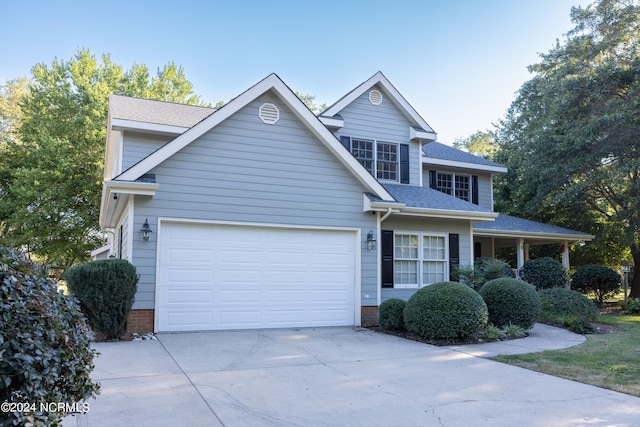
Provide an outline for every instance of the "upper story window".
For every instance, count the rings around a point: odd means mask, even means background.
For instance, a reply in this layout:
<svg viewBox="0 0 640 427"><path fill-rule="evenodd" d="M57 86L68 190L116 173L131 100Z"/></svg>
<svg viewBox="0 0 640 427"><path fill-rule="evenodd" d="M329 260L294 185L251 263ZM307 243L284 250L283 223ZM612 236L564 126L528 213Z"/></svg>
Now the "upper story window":
<svg viewBox="0 0 640 427"><path fill-rule="evenodd" d="M409 183L409 172L408 145L371 139L355 138L341 136L341 142L372 175L381 180L405 183Z"/></svg>
<svg viewBox="0 0 640 427"><path fill-rule="evenodd" d="M442 172L430 171L430 187L447 194L452 195L459 199L478 204L478 177L464 174L460 174L448 172Z"/></svg>

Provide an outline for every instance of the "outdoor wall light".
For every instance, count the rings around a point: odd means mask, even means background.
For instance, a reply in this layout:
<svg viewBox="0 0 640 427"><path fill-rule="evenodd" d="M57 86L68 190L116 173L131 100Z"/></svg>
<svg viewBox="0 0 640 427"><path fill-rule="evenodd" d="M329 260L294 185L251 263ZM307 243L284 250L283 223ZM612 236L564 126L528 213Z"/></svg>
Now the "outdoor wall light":
<svg viewBox="0 0 640 427"><path fill-rule="evenodd" d="M371 229L367 235L367 246L369 250L373 250L375 247L376 241L376 237Z"/></svg>
<svg viewBox="0 0 640 427"><path fill-rule="evenodd" d="M141 240L145 242L149 241L152 231L149 225L148 220L149 219L145 219L145 222L140 230Z"/></svg>

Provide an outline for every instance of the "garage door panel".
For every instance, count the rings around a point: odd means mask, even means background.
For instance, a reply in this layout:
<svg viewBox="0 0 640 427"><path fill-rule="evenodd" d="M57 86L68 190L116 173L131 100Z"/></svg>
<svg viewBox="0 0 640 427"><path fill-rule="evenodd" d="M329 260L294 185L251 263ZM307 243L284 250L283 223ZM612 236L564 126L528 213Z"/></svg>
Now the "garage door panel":
<svg viewBox="0 0 640 427"><path fill-rule="evenodd" d="M349 231L292 229L177 223L166 222L161 228L157 294L158 331L234 329L285 327L354 325L355 316L355 232Z"/></svg>

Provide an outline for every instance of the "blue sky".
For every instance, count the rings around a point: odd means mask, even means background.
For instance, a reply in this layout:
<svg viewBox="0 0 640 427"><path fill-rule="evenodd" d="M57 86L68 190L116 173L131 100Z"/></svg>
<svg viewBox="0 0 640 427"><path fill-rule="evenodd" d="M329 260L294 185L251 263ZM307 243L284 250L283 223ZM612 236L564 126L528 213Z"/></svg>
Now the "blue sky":
<svg viewBox="0 0 640 427"><path fill-rule="evenodd" d="M29 74L32 66L42 62L49 64L55 58L68 60L81 48L87 48L97 55L110 54L112 61L128 69L134 63L146 64L152 72L172 61L183 67L196 92L207 102L228 101L274 71L295 91L315 95L317 102L331 104L378 71L382 71L407 100L437 132L439 141L449 144L478 130L488 129L503 116L521 85L530 78L526 67L539 61L538 53L546 52L574 26L569 19L571 6L587 6L591 0L336 0L260 1L238 0L162 1L112 0L103 2L73 1L1 0L3 42L0 48L0 85L9 79Z"/></svg>

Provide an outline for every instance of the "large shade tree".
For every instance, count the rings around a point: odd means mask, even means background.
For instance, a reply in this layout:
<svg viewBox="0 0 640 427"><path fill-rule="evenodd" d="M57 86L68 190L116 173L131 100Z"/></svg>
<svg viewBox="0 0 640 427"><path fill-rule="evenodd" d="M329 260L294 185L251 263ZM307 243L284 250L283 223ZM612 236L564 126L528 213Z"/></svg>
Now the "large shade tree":
<svg viewBox="0 0 640 427"><path fill-rule="evenodd" d="M640 6L631 0L602 0L584 8L572 8L571 15L575 28L566 35L566 39L541 57L541 62L529 68L534 77L522 86L506 117L501 122L496 133L499 150L494 159L508 166L510 170L497 184L497 200L512 210L543 221L558 222L595 233L603 247L608 248L609 263L624 256L623 245L632 256L637 271L632 281L632 296L640 297Z"/></svg>
<svg viewBox="0 0 640 427"><path fill-rule="evenodd" d="M108 96L113 93L191 104L202 104L200 97L194 94L192 84L185 78L184 70L173 63L168 64L151 77L147 66L135 64L129 71L112 62L107 54L99 59L88 50L80 50L69 61L55 60L49 65L43 63L33 67L26 92L17 80L9 83L1 93L5 106L1 112L3 127L0 144L0 238L12 245L25 247L42 258L44 262L57 264L61 270L76 262L87 258L90 250L96 248L102 238L98 225L99 206L103 176L104 149L108 103Z"/></svg>

